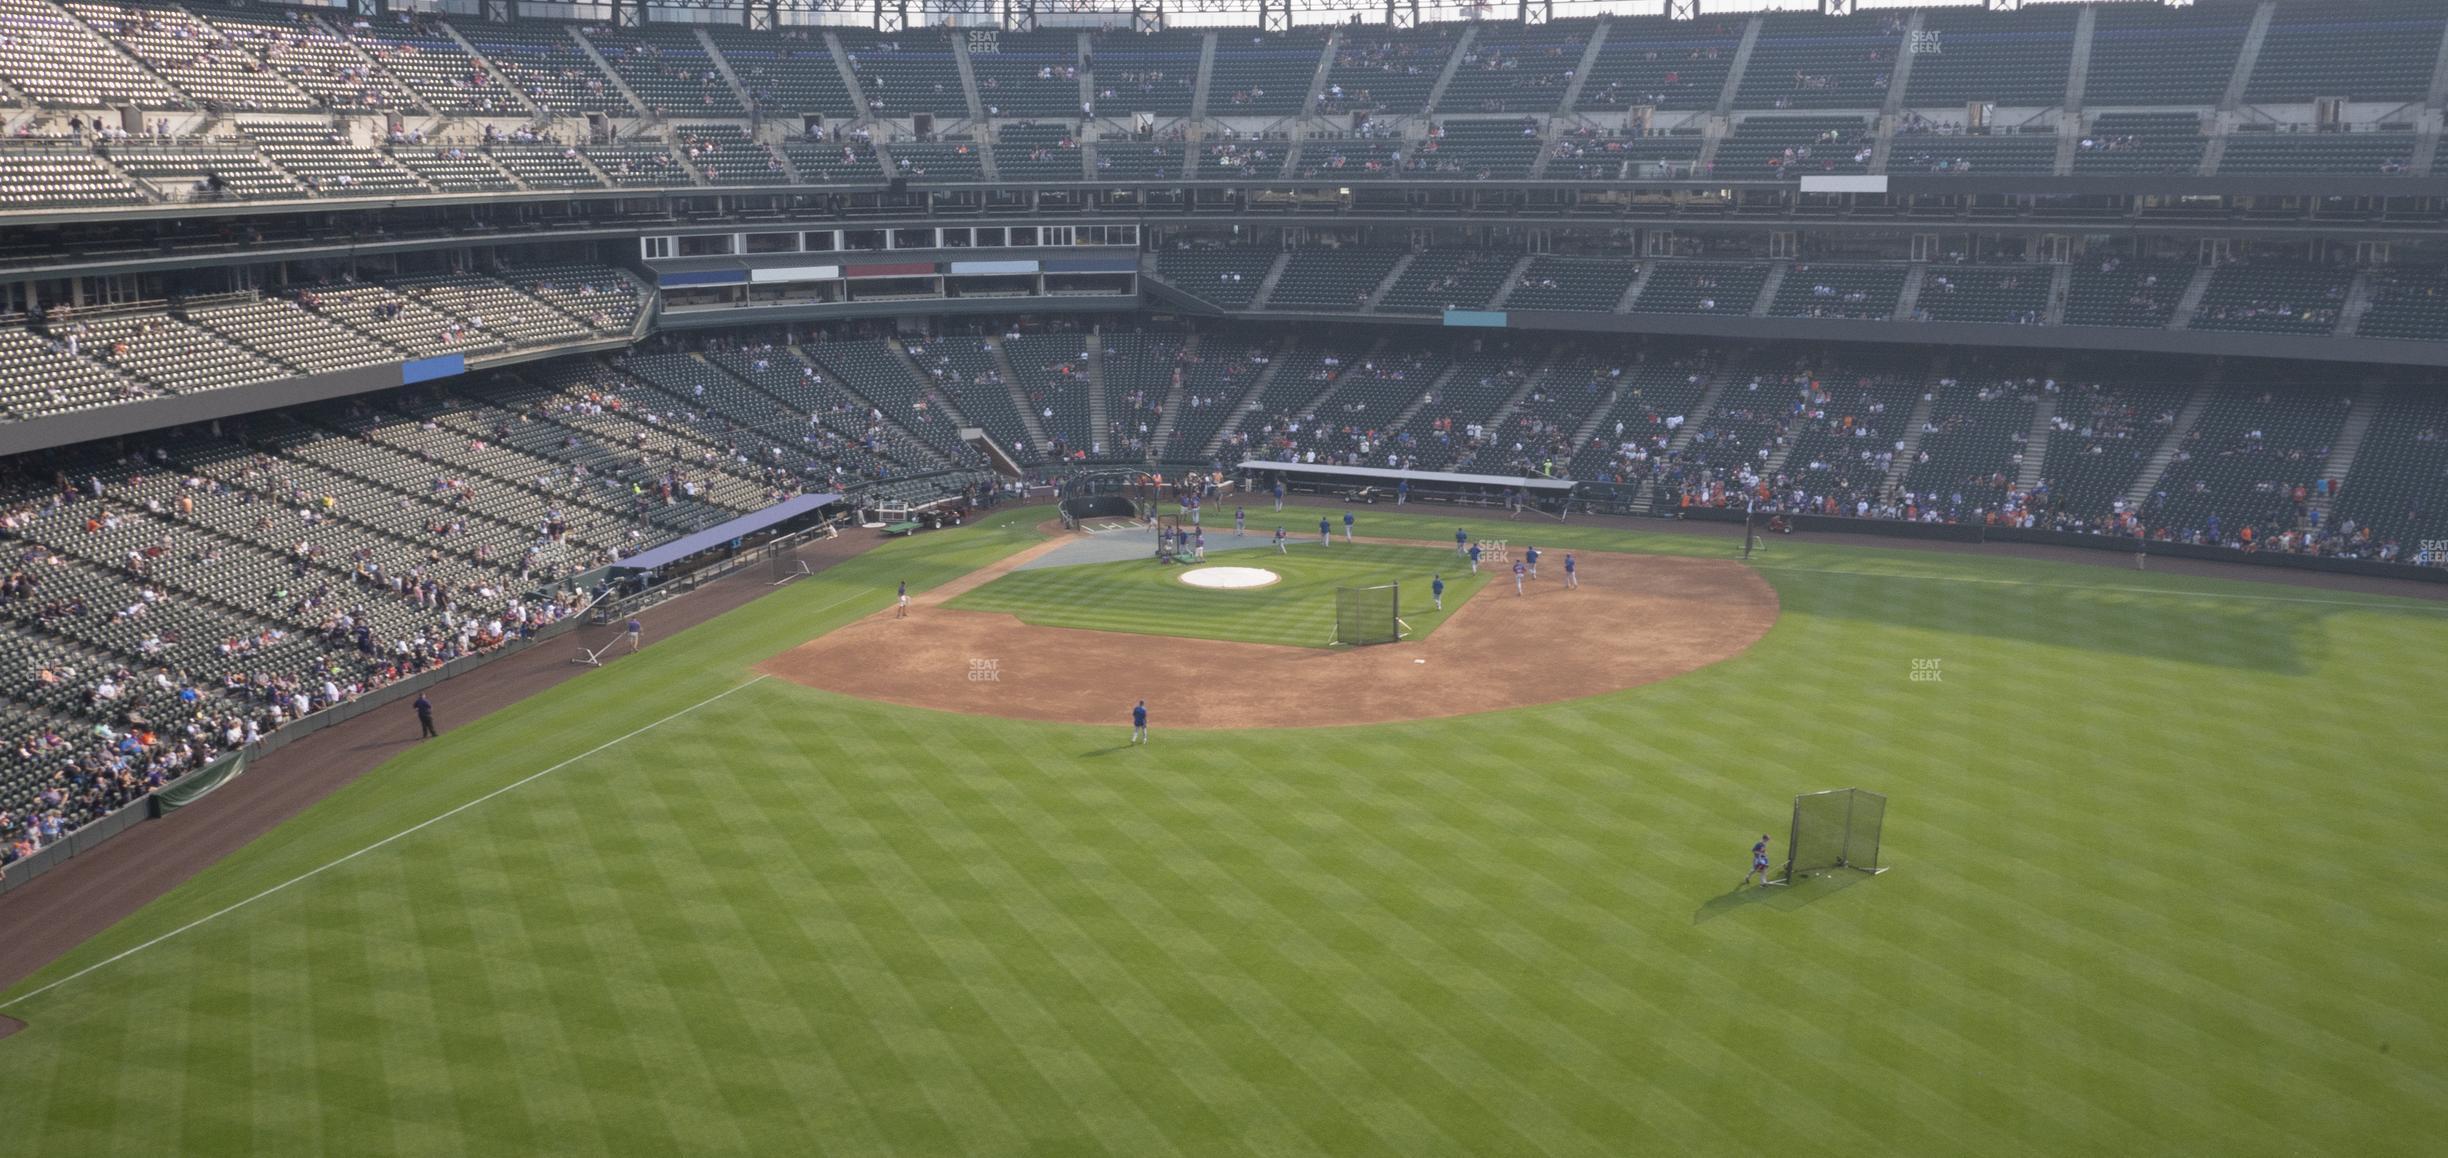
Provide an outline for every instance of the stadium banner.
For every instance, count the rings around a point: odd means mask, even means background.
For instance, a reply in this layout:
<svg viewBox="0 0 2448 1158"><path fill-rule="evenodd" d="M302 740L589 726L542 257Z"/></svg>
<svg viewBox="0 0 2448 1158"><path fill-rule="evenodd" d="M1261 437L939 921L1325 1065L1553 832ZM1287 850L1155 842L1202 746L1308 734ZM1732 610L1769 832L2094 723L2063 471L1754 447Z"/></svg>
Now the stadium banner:
<svg viewBox="0 0 2448 1158"><path fill-rule="evenodd" d="M956 261L949 264L948 273L955 275L999 275L1032 274L1039 272L1040 263L1035 260L1008 260L1004 261Z"/></svg>
<svg viewBox="0 0 2448 1158"><path fill-rule="evenodd" d="M678 272L666 272L658 274L657 285L662 288L674 288L738 284L745 284L750 280L748 271L743 269Z"/></svg>
<svg viewBox="0 0 2448 1158"><path fill-rule="evenodd" d="M843 277L850 278L931 276L937 273L937 265L932 262L902 262L845 266Z"/></svg>
<svg viewBox="0 0 2448 1158"><path fill-rule="evenodd" d="M1133 257L1099 257L1095 258L1076 258L1044 259L1040 263L1044 272L1057 273L1136 272L1139 264Z"/></svg>
<svg viewBox="0 0 2448 1158"><path fill-rule="evenodd" d="M1805 175L1800 178L1799 191L1803 193L1856 193L1883 194L1888 191L1888 178L1883 175L1873 176L1823 175Z"/></svg>
<svg viewBox="0 0 2448 1158"><path fill-rule="evenodd" d="M1444 313L1443 324L1449 327L1490 327L1501 328L1508 326L1508 314L1502 311L1466 310L1448 308Z"/></svg>
<svg viewBox="0 0 2448 1158"><path fill-rule="evenodd" d="M466 370L464 355L448 354L400 363L401 385L410 385L464 374Z"/></svg>
<svg viewBox="0 0 2448 1158"><path fill-rule="evenodd" d="M841 267L837 265L812 266L761 267L750 270L750 280L755 283L813 281L835 280L841 276Z"/></svg>
<svg viewBox="0 0 2448 1158"><path fill-rule="evenodd" d="M164 815L199 801L215 790L244 773L247 758L242 751L221 757L156 791L151 797L154 816Z"/></svg>

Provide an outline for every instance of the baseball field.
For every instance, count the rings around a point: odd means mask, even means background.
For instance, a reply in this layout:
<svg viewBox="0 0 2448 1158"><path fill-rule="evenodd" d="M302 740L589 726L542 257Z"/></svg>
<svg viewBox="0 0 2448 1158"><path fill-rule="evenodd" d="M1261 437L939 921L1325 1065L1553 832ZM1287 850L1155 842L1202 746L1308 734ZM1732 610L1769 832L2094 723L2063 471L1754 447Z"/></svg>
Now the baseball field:
<svg viewBox="0 0 2448 1158"><path fill-rule="evenodd" d="M2448 1133L2442 817L2448 816L2448 604L2026 560L1775 540L1745 569L1722 540L1539 523L1540 547L1586 553L1588 590L1464 588L1419 639L1347 652L1314 646L1315 604L1349 576L1417 579L1453 518L1365 511L1359 547L1297 547L1283 588L1195 593L1152 563L1011 569L1044 544L1040 508L886 545L403 754L0 997L26 1028L0 1042L13 1148L31 1154L1894 1155L2422 1155ZM1758 834L1783 835L1795 793L1857 784L1889 795L1882 875L1818 878L1791 889L1736 888ZM827 691L830 672L939 652L939 699ZM1235 668L1154 682L1174 654L1248 656ZM1039 677L1095 708L1076 722L1027 698ZM1153 709L1152 743L1126 744L1131 700ZM1027 650L962 658L962 629ZM906 578L921 605L894 622L893 585ZM1526 524L1471 523L1520 547Z"/></svg>

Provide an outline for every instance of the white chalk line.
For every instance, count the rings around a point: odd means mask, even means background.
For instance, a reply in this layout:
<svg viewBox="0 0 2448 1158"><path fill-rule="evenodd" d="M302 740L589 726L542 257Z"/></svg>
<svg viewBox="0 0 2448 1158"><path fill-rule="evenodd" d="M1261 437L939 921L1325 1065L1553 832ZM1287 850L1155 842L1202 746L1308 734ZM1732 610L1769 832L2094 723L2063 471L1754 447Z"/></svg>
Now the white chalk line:
<svg viewBox="0 0 2448 1158"><path fill-rule="evenodd" d="M551 766L478 797L431 818L308 871L64 977L0 1004L0 1009L16 1005L197 928L512 791L543 778L644 733L770 678L761 674L749 680Z"/></svg>

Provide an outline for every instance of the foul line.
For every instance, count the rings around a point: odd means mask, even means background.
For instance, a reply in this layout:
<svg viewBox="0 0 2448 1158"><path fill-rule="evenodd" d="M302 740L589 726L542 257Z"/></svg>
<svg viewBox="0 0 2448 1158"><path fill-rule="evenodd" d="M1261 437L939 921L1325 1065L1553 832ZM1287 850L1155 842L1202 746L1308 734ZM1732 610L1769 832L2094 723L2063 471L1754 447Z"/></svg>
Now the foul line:
<svg viewBox="0 0 2448 1158"><path fill-rule="evenodd" d="M0 1008L11 1007L215 920L512 791L770 678L763 674L551 766L467 802L452 809L205 916L1 1004Z"/></svg>
<svg viewBox="0 0 2448 1158"><path fill-rule="evenodd" d="M2332 599L2142 587L2043 582L2015 579L1877 572L1756 563L1749 565L1756 570L1851 576L1875 579L1895 579L1947 583L1975 583L2076 591L2125 593L2180 598L2245 600L2350 607L2379 612L2400 611L2448 612L2448 603L2430 603L2408 596L2375 595L2363 600Z"/></svg>

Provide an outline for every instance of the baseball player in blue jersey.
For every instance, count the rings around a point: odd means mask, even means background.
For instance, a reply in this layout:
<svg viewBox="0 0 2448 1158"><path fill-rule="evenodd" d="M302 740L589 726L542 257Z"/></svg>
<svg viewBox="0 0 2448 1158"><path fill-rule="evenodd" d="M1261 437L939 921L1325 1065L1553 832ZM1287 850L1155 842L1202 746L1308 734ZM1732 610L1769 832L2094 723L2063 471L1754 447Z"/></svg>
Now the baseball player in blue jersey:
<svg viewBox="0 0 2448 1158"><path fill-rule="evenodd" d="M1234 534L1236 538L1244 536L1246 525L1246 513L1244 508L1237 505L1234 514Z"/></svg>
<svg viewBox="0 0 2448 1158"><path fill-rule="evenodd" d="M1343 515L1343 523L1346 534L1347 543L1353 542L1354 514L1348 510Z"/></svg>
<svg viewBox="0 0 2448 1158"><path fill-rule="evenodd" d="M1331 541L1330 522L1327 517L1321 516L1319 524L1321 539L1321 546L1330 545Z"/></svg>
<svg viewBox="0 0 2448 1158"><path fill-rule="evenodd" d="M1465 556L1469 538L1467 529L1458 527L1455 536L1457 556Z"/></svg>
<svg viewBox="0 0 2448 1158"><path fill-rule="evenodd" d="M1578 585L1576 560L1574 554L1568 551L1563 563L1566 580L1566 588L1571 589L1576 589Z"/></svg>
<svg viewBox="0 0 2448 1158"><path fill-rule="evenodd" d="M906 581L899 581L897 595L897 607L896 618L906 618L909 605L909 599Z"/></svg>
<svg viewBox="0 0 2448 1158"><path fill-rule="evenodd" d="M1741 885L1748 885L1755 875L1763 888L1769 885L1769 853L1770 837L1766 834L1762 834L1752 851L1752 864L1751 869L1742 880Z"/></svg>
<svg viewBox="0 0 2448 1158"><path fill-rule="evenodd" d="M1148 710L1145 702L1143 698L1136 703L1132 712L1133 728L1132 744L1143 744L1147 742Z"/></svg>
<svg viewBox="0 0 2448 1158"><path fill-rule="evenodd" d="M1204 537L1203 528L1194 532L1193 545L1193 562L1204 563Z"/></svg>
<svg viewBox="0 0 2448 1158"><path fill-rule="evenodd" d="M1278 513L1283 509L1286 490L1283 482L1279 477L1274 484L1273 491L1274 508Z"/></svg>
<svg viewBox="0 0 2448 1158"><path fill-rule="evenodd" d="M1445 584L1440 575L1432 575L1432 584L1431 588L1434 610L1442 611L1442 596L1445 589Z"/></svg>
<svg viewBox="0 0 2448 1158"><path fill-rule="evenodd" d="M1524 584L1526 572L1525 564L1517 559L1512 566L1513 577L1516 584L1517 596L1525 595Z"/></svg>
<svg viewBox="0 0 2448 1158"><path fill-rule="evenodd" d="M1279 554L1288 554L1287 536L1284 528L1280 526L1275 530L1273 542L1275 547Z"/></svg>
<svg viewBox="0 0 2448 1158"><path fill-rule="evenodd" d="M1538 578L1538 565L1541 554L1535 546L1531 546L1526 549L1526 559L1528 566L1529 577L1533 579Z"/></svg>
<svg viewBox="0 0 2448 1158"><path fill-rule="evenodd" d="M1479 572L1479 566L1481 558L1481 548L1479 544L1473 542L1466 553L1470 563L1471 573L1475 575Z"/></svg>

